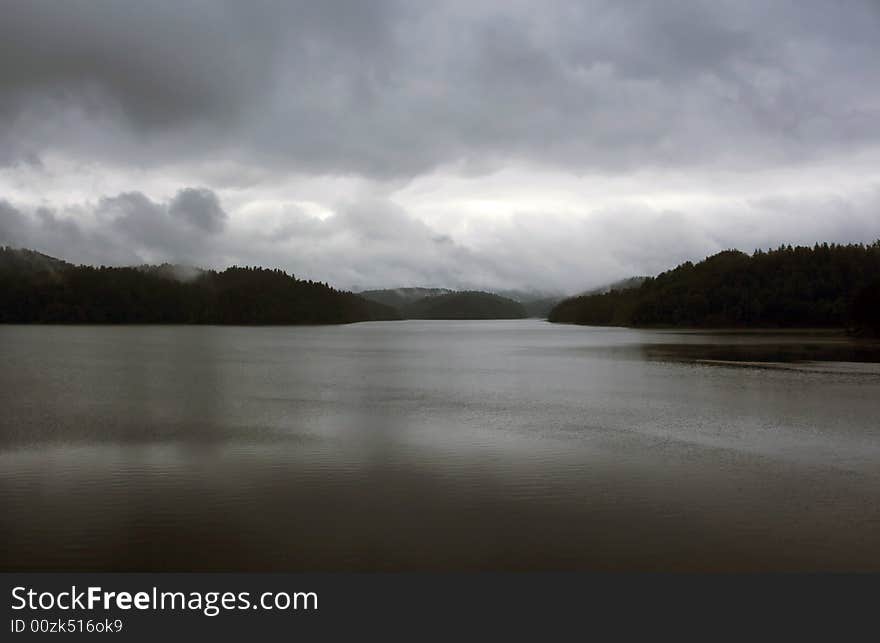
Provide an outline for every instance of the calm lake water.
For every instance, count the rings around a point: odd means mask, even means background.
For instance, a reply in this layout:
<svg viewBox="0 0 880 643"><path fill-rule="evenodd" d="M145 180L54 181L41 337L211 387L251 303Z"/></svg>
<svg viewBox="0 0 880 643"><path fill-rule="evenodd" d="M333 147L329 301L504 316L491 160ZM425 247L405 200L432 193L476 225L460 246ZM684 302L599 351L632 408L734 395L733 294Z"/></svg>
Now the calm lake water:
<svg viewBox="0 0 880 643"><path fill-rule="evenodd" d="M3 569L182 570L612 569L733 569L880 570L880 371L877 348L830 334L705 333L559 326L535 320L459 322L421 321L368 323L331 327L0 327L0 565Z"/></svg>

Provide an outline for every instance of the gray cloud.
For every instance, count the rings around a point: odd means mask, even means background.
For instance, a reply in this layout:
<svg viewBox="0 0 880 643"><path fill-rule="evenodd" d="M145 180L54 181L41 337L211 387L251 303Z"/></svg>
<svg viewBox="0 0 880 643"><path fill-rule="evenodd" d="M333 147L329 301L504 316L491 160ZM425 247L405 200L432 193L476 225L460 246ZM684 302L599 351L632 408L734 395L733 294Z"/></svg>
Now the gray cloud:
<svg viewBox="0 0 880 643"><path fill-rule="evenodd" d="M476 229L476 243L465 243L439 232L392 203L382 199L364 199L341 207L338 213L323 219L290 208L277 223L245 231L208 234L169 212L183 191L168 203L156 202L139 193L125 193L102 199L91 207L87 218L78 211L63 213L41 208L26 213L0 201L0 242L27 246L76 262L116 265L169 262L220 268L230 264L279 266L303 277L325 280L344 288L367 288L401 284L463 288L533 288L552 291L575 292L633 275L655 274L686 260L697 260L724 249L737 248L749 251L790 243L811 244L818 240L843 243L880 238L880 184L851 199L778 198L761 200L733 209L697 213L634 207L564 215L547 212L524 212Z"/></svg>
<svg viewBox="0 0 880 643"><path fill-rule="evenodd" d="M430 4L380 0L104 3L89 1L7 0L0 23L0 240L91 263L184 262L219 267L233 262L279 266L342 286L544 287L572 291L633 274L649 274L727 247L750 249L786 242L868 241L879 236L875 160L880 157L880 65L880 7L875 0L842 2L729 0L652 2L452 0ZM532 170L536 195L548 173L600 180L626 179L634 195L609 206L575 195L558 208L551 192L541 207L509 201L497 212L476 209L445 226L437 205L428 218L394 200L395 191L435 172L436 180L484 177L509 167ZM310 193L302 185L319 180L356 183L355 189ZM437 198L444 203L491 201L476 182L470 193ZM710 178L732 176L743 193L712 187ZM814 189L819 168L828 169L828 186L820 196ZM769 184L768 176L786 176L784 189ZM85 172L95 183L86 190L76 172ZM639 198L651 192L680 199ZM661 185L671 175L679 182L672 188Z"/></svg>
<svg viewBox="0 0 880 643"><path fill-rule="evenodd" d="M26 224L24 217L15 208L5 201L0 200L0 243L10 245L22 245L25 241L23 230Z"/></svg>
<svg viewBox="0 0 880 643"><path fill-rule="evenodd" d="M131 192L103 198L94 204L59 211L45 207L24 211L0 200L0 243L33 248L78 263L129 265L145 262L213 265L222 260L222 243L215 238L222 229L226 216L215 194L207 189L184 188L167 203L153 201L140 192Z"/></svg>
<svg viewBox="0 0 880 643"><path fill-rule="evenodd" d="M216 234L222 230L228 217L221 207L218 198L212 191L207 189L186 188L179 191L171 201L168 207L169 214L173 217L181 218L196 228L210 234Z"/></svg>
<svg viewBox="0 0 880 643"><path fill-rule="evenodd" d="M30 0L5 3L0 35L0 84L7 150L36 155L56 145L82 152L89 142L59 127L76 120L99 139L108 121L115 129L93 152L137 163L228 153L245 160L290 169L380 177L411 176L442 163L465 160L498 164L512 158L560 164L568 168L619 171L635 167L722 163L756 167L879 142L880 67L866 63L880 55L880 7L872 0L833 6L818 2L654 2L446 3L346 2L298 3L48 3Z"/></svg>
<svg viewBox="0 0 880 643"><path fill-rule="evenodd" d="M26 101L40 92L61 102L75 101L89 110L118 109L131 126L148 130L171 127L207 116L214 119L240 107L245 93L258 87L268 73L265 65L272 43L262 36L270 35L271 24L264 24L247 38L248 23L232 4L193 3L186 7L170 2L140 3L50 2L38 1L4 3L4 20L0 29L3 55L0 70L7 109L26 107ZM237 36L246 36L238 42L230 40Z"/></svg>

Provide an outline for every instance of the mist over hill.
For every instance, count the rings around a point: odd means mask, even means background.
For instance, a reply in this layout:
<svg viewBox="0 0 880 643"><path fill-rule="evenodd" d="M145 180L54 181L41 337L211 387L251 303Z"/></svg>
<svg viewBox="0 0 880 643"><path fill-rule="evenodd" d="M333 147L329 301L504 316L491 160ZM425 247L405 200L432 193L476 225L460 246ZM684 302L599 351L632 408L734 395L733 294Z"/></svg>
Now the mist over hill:
<svg viewBox="0 0 880 643"><path fill-rule="evenodd" d="M728 327L853 327L865 332L878 332L880 325L880 245L880 241L869 245L857 244L846 245L824 244L807 247L784 246L772 251L757 251L751 255L733 250L721 252L695 264L687 262L654 278L647 278L636 288L621 288L567 299L556 306L549 315L549 321L594 325Z"/></svg>
<svg viewBox="0 0 880 643"><path fill-rule="evenodd" d="M616 290L627 290L637 288L649 278L642 276L636 276L616 281L599 287L593 288L577 296L583 296L603 294Z"/></svg>
<svg viewBox="0 0 880 643"><path fill-rule="evenodd" d="M327 324L400 318L395 309L331 287L323 283L299 279L282 271L255 267L231 267L219 272L172 265L128 267L78 266L33 251L1 247L0 252L0 323L170 323L193 324Z"/></svg>
<svg viewBox="0 0 880 643"><path fill-rule="evenodd" d="M508 318L529 317L545 318L554 305L563 299L562 295L530 290L512 290L496 292L475 291L462 291L440 288L405 287L401 288L360 291L358 294L371 300L391 306L398 310L402 316L409 318L425 318L424 315L443 315L435 318L468 319ZM461 297L451 297L447 299L434 299L447 295L468 295ZM429 299L432 301L419 301Z"/></svg>
<svg viewBox="0 0 880 643"><path fill-rule="evenodd" d="M418 300L407 306L401 311L405 317L416 319L515 319L528 317L528 313L522 304L511 299L490 293L478 291L464 291L427 297Z"/></svg>
<svg viewBox="0 0 880 643"><path fill-rule="evenodd" d="M880 332L880 241L871 244L790 246L750 255L734 250L721 252L697 263L687 262L655 277L634 277L561 301L554 297L522 301L483 291L456 291L440 288L405 288L365 291L359 294L337 290L324 283L299 279L281 270L234 266L221 271L171 264L112 267L78 266L36 251L0 247L0 323L177 323L200 324L314 324L397 319L510 319L547 316L550 321L594 325L729 327L846 327L872 333Z"/></svg>
<svg viewBox="0 0 880 643"><path fill-rule="evenodd" d="M456 291L450 289L442 288L404 287L405 288L381 289L368 290L357 292L358 295L367 299L401 310L418 300L427 297L448 294Z"/></svg>
<svg viewBox="0 0 880 643"><path fill-rule="evenodd" d="M440 288L400 288L394 289L363 291L358 294L375 302L394 307L401 317L411 319L508 319L529 317L529 313L521 303L509 298L492 293L480 291L456 291Z"/></svg>

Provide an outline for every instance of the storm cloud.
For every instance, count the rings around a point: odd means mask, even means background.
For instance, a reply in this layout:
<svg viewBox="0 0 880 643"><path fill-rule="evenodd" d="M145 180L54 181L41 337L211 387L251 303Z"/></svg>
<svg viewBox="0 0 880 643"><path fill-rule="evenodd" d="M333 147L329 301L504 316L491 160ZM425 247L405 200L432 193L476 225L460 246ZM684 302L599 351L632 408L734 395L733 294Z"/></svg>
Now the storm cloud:
<svg viewBox="0 0 880 643"><path fill-rule="evenodd" d="M272 265L345 287L425 285L576 290L633 274L648 274L731 246L748 250L790 242L870 241L878 237L880 144L880 20L880 5L872 0L842 2L394 2L172 2L126 3L4 1L0 36L0 242L28 245L76 261L118 263L165 260L214 266L236 263Z"/></svg>

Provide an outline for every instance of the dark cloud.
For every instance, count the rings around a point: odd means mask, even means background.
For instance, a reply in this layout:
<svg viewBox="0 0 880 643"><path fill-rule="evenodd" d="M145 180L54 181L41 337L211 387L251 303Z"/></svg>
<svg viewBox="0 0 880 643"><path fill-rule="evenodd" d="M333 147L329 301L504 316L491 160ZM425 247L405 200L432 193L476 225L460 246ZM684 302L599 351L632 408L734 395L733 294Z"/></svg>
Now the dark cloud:
<svg viewBox="0 0 880 643"><path fill-rule="evenodd" d="M109 231L122 241L121 245L133 248L143 260L155 262L190 263L206 260L213 265L217 252L217 242L214 238L222 229L227 216L214 193L206 189L183 188L167 203L155 202L140 192L123 193L117 196L102 199L94 210L101 230Z"/></svg>
<svg viewBox="0 0 880 643"><path fill-rule="evenodd" d="M171 201L168 210L171 216L184 220L196 228L208 234L216 234L222 230L228 217L221 207L218 198L212 191L207 189L186 188L179 191Z"/></svg>
<svg viewBox="0 0 880 643"><path fill-rule="evenodd" d="M183 262L217 267L237 262L278 266L344 286L544 287L571 290L666 267L728 247L765 247L783 242L868 241L879 235L876 159L880 157L880 65L880 4L873 0L832 3L808 0L530 1L453 0L418 4L396 0L126 2L6 0L0 20L0 240L91 263ZM550 175L632 186L632 193L593 201L574 188L561 197L541 183ZM519 172L510 189L525 200L531 188L538 197L528 204L453 186L511 168ZM428 176L420 214L393 198Z"/></svg>
<svg viewBox="0 0 880 643"><path fill-rule="evenodd" d="M369 48L384 17L383 3L335 2L195 2L107 3L82 0L60 3L44 0L4 2L0 36L0 144L22 156L60 148L135 163L160 163L168 159L197 158L235 143L263 117L262 106L273 102L284 69L313 73L302 61L320 58L323 49L335 57L346 51ZM275 123L277 135L289 130L283 119ZM84 141L81 130L89 130Z"/></svg>
<svg viewBox="0 0 880 643"><path fill-rule="evenodd" d="M352 173L375 177L411 176L442 163L463 160L497 163L513 158L609 172L654 165L722 163L753 166L831 153L845 146L878 144L880 67L868 63L880 55L880 6L873 0L832 5L822 2L652 2L430 3L364 2L146 3L48 2L30 0L5 2L0 34L0 109L4 114L6 148L32 154L57 145L82 152L89 141L51 127L55 123L110 121L117 129L93 151L137 163L227 153L248 162L315 172ZM125 144L148 136L150 145ZM20 125L30 125L31 135L22 134Z"/></svg>
<svg viewBox="0 0 880 643"><path fill-rule="evenodd" d="M132 249L93 225L79 221L75 212L65 215L47 207L39 207L31 211L24 211L6 202L0 201L0 244L33 249L61 258L94 265L104 264L127 265L139 263L139 257Z"/></svg>
<svg viewBox="0 0 880 643"><path fill-rule="evenodd" d="M272 47L271 22L256 28L247 38L250 25L233 4L157 2L149 3L104 3L75 0L64 3L29 1L4 3L4 19L0 25L0 80L7 109L26 109L28 100L42 94L63 103L77 101L88 111L117 108L132 127L149 130L167 128L203 118L219 118L240 108L247 91L258 90L269 72L268 62Z"/></svg>
<svg viewBox="0 0 880 643"><path fill-rule="evenodd" d="M0 200L0 243L36 249L74 262L116 265L169 262L173 263L214 265L223 261L222 243L215 238L222 229L226 216L215 194L207 189L184 188L167 203L154 201L138 191L103 198L91 206L68 209L64 211L42 207L24 211Z"/></svg>

